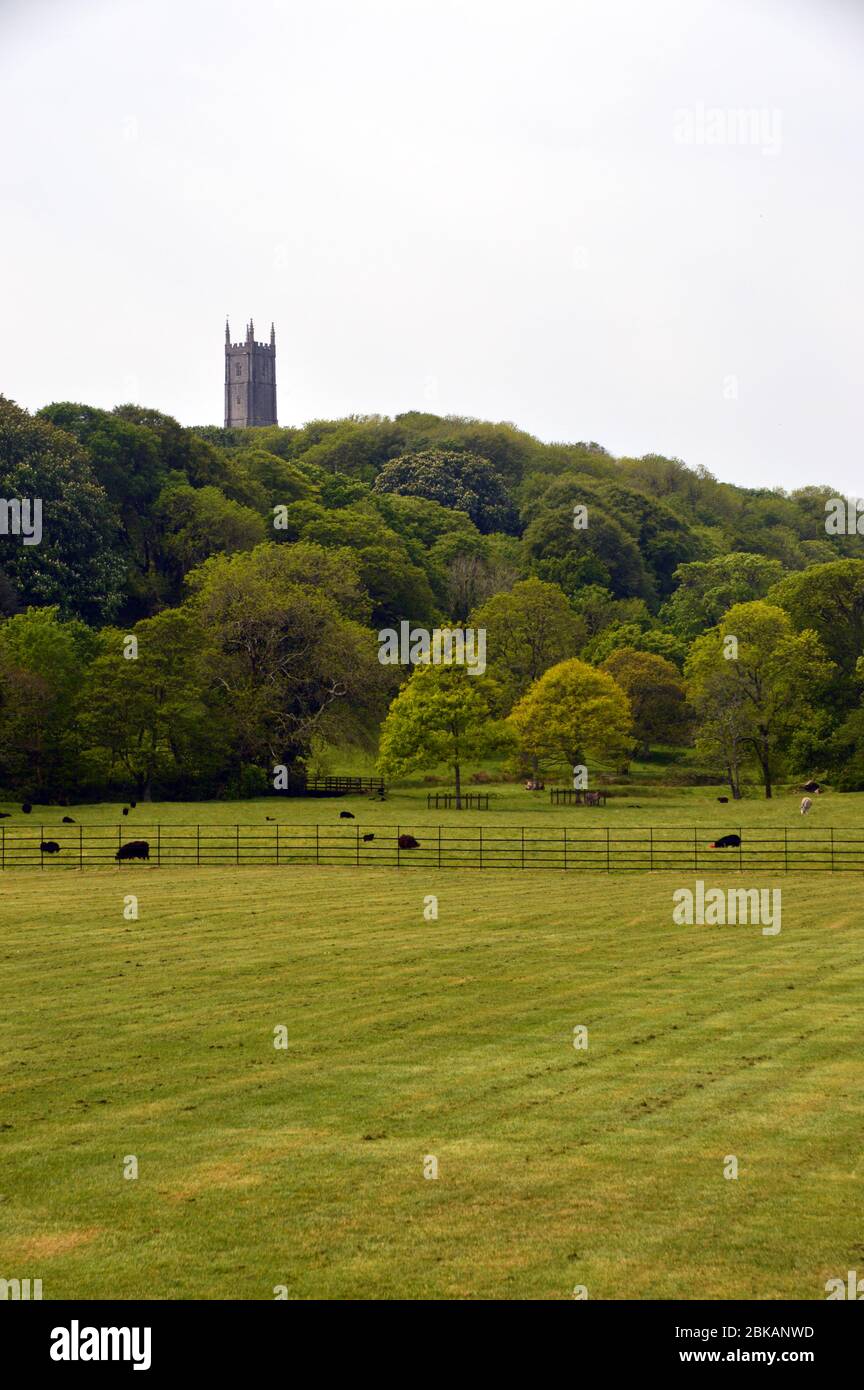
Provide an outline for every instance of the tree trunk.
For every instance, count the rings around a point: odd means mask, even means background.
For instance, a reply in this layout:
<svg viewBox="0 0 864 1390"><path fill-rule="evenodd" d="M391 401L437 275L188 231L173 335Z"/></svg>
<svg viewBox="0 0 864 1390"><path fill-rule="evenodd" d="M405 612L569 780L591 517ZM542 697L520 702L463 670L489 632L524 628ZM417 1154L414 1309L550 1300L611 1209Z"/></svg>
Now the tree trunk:
<svg viewBox="0 0 864 1390"><path fill-rule="evenodd" d="M460 765L457 761L454 766L455 793L456 809L461 811L461 772Z"/></svg>

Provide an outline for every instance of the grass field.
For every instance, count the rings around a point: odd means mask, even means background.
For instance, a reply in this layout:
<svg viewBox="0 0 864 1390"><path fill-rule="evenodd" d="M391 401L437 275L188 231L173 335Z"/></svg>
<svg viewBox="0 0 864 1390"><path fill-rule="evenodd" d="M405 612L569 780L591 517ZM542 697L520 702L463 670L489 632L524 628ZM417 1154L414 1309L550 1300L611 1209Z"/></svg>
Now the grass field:
<svg viewBox="0 0 864 1390"><path fill-rule="evenodd" d="M686 927L672 925L672 891L693 881L670 874L588 875L329 869L153 869L142 865L77 874L8 872L0 878L0 1059L0 1277L42 1278L45 1298L269 1298L283 1285L291 1298L569 1298L578 1284L593 1298L825 1298L824 1282L864 1263L861 1225L864 944L858 875L783 877L783 932L764 938L758 926ZM248 820L274 812L272 803L147 809L161 818ZM724 829L704 792L650 814ZM279 803L279 815L335 816L352 802ZM855 797L821 798L818 815L853 825ZM530 815L630 817L633 807L550 812L545 797ZM116 808L71 809L76 819L116 816ZM138 895L139 920L124 919L124 894ZM438 895L438 921L424 920L424 898ZM759 820L766 808L748 800L735 812ZM739 1179L723 1178L726 1155L738 1157ZM588 1050L573 1048L573 1029L588 1027ZM393 820L393 802L359 811ZM138 1179L123 1178L128 1155L138 1157ZM423 1178L426 1157L438 1159L438 1179ZM274 1028L286 1027L288 1048L274 1048Z"/></svg>

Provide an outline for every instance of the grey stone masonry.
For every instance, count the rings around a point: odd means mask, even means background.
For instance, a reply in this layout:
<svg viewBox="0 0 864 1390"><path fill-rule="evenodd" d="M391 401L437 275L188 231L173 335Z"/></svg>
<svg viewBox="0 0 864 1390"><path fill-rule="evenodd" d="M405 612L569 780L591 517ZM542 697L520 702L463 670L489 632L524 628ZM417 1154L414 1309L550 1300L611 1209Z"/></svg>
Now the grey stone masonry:
<svg viewBox="0 0 864 1390"><path fill-rule="evenodd" d="M271 325L270 344L255 342L253 322L249 320L245 342L231 343L229 326L226 320L225 355L225 428L277 425L275 328Z"/></svg>

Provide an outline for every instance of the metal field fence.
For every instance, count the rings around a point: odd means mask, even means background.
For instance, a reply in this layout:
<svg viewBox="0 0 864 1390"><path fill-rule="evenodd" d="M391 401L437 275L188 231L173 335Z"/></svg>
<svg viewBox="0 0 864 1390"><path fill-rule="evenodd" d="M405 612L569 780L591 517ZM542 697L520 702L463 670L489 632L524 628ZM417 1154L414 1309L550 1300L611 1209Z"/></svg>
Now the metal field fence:
<svg viewBox="0 0 864 1390"><path fill-rule="evenodd" d="M49 871L105 867L117 863L117 850L133 841L146 841L150 867L312 865L369 867L561 870L606 872L671 870L686 873L737 871L760 873L864 871L864 830L815 827L744 828L739 846L711 850L712 832L698 827L508 827L366 824L355 821L333 824L149 824L136 820L134 824L0 825L0 870L34 868ZM119 866L127 873L143 867L141 860L122 860ZM415 848L400 847L399 838L407 835L419 842Z"/></svg>

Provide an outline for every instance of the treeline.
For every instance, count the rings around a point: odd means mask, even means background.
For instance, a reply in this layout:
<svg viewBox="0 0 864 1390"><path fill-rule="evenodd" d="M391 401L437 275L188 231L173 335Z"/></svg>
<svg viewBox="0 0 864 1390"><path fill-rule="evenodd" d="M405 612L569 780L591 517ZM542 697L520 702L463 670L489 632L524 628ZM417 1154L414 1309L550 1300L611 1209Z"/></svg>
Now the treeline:
<svg viewBox="0 0 864 1390"><path fill-rule="evenodd" d="M669 458L614 459L597 443L544 444L510 425L422 414L312 422L301 429L187 429L158 412L128 405L109 412L71 403L51 404L34 417L0 397L0 498L41 498L44 535L36 546L6 534L0 545L0 787L40 800L126 788L175 796L247 794L262 788L274 765L306 759L317 741L374 745L394 690L392 669L378 664L376 632L405 620L422 627L483 621L489 630L490 708L503 718L553 664L575 657L613 677L630 699L637 747L684 738L735 787L751 765L767 786L787 771L826 771L844 786L864 786L858 660L864 650L864 537L825 534L826 485L793 491L737 488ZM544 647L533 628L545 604L559 638ZM732 663L715 646L734 635L753 661ZM635 668L666 691L659 704L636 687ZM745 687L774 688L779 708L768 713ZM740 695L739 728L720 730ZM729 612L747 627L741 635L728 631ZM779 668L795 672L794 690L780 681Z"/></svg>

